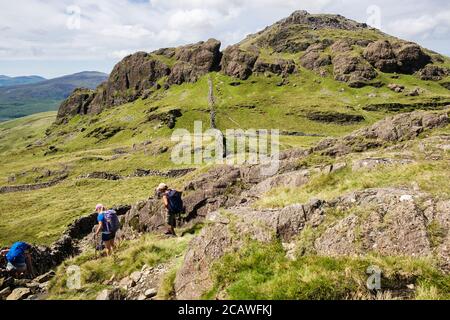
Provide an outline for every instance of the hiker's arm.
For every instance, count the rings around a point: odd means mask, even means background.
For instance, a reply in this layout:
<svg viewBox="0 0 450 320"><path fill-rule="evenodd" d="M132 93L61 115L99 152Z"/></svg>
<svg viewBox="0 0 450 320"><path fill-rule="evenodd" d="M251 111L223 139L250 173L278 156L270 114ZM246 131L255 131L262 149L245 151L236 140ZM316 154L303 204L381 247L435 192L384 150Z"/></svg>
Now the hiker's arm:
<svg viewBox="0 0 450 320"><path fill-rule="evenodd" d="M163 198L163 202L166 209L169 207L169 204L167 195L164 195Z"/></svg>
<svg viewBox="0 0 450 320"><path fill-rule="evenodd" d="M0 253L0 256L6 256L8 254L9 250L10 249L4 249L6 250L2 250Z"/></svg>
<svg viewBox="0 0 450 320"><path fill-rule="evenodd" d="M95 233L96 237L98 235L103 226L103 222L100 221L98 225L97 229Z"/></svg>

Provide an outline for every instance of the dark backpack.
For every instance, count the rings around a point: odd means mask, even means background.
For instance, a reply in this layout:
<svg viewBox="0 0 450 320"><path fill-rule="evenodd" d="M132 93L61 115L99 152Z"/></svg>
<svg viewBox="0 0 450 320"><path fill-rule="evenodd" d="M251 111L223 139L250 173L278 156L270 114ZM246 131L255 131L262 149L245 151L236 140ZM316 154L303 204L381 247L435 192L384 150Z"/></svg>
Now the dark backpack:
<svg viewBox="0 0 450 320"><path fill-rule="evenodd" d="M108 211L104 213L104 215L106 223L106 230L113 233L118 231L120 227L120 224L116 211L112 210L108 210Z"/></svg>
<svg viewBox="0 0 450 320"><path fill-rule="evenodd" d="M184 207L182 197L182 193L175 190L171 190L165 195L167 195L169 207L169 212L173 214L179 214L183 212L184 211Z"/></svg>

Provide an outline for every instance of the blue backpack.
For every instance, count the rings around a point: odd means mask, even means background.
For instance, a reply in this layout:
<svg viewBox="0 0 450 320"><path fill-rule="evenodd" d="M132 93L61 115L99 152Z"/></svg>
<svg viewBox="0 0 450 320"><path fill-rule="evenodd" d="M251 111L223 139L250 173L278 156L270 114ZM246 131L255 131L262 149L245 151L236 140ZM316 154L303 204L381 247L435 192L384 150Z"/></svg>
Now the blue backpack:
<svg viewBox="0 0 450 320"><path fill-rule="evenodd" d="M105 223L106 221L105 225L107 232L109 232L114 233L118 231L120 227L120 222L118 217L116 211L112 210L109 210L104 213Z"/></svg>
<svg viewBox="0 0 450 320"><path fill-rule="evenodd" d="M25 253L30 247L31 246L24 242L17 242L12 245L12 246L6 256L7 261L11 262L12 263L24 263L25 261Z"/></svg>
<svg viewBox="0 0 450 320"><path fill-rule="evenodd" d="M169 205L169 212L173 214L179 214L183 212L184 211L184 207L182 199L182 193L175 190L170 190L167 194L168 201Z"/></svg>

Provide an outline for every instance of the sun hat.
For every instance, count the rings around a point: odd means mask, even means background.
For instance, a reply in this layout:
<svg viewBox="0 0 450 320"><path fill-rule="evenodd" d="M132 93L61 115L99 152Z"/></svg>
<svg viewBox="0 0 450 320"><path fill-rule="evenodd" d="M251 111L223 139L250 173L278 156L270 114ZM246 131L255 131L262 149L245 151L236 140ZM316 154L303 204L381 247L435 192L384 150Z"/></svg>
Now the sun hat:
<svg viewBox="0 0 450 320"><path fill-rule="evenodd" d="M167 184L164 183L160 183L156 190L158 191L162 191L167 189L168 188Z"/></svg>

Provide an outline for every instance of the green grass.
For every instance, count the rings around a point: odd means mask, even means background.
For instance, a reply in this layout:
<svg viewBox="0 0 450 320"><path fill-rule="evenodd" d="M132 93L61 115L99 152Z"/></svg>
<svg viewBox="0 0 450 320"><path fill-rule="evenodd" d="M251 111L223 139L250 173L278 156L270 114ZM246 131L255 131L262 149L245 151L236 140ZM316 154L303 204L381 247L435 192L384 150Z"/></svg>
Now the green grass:
<svg viewBox="0 0 450 320"><path fill-rule="evenodd" d="M53 300L94 300L100 291L108 287L104 282L114 277L117 281L136 271L140 271L144 265L152 267L162 264L175 262L171 265L177 266L176 259L184 253L190 240L192 239L193 235L188 235L181 238L165 238L152 235L146 235L138 240L122 242L116 253L116 257L103 257L95 258L93 250L83 254L73 259L68 260L58 267L56 277L52 281L50 286L48 299ZM69 289L67 286L67 268L70 266L78 266L81 270L81 289ZM162 296L170 295L171 280L173 283L173 268L168 274L169 279L162 280L162 287L159 291Z"/></svg>
<svg viewBox="0 0 450 320"><path fill-rule="evenodd" d="M346 193L369 188L394 187L412 187L413 183L417 183L421 190L441 198L446 199L450 196L450 189L447 182L450 177L450 163L445 159L444 161L421 162L413 164L394 166L382 166L374 170L370 170L352 171L350 166L337 172L330 174L315 174L307 184L299 188L285 188L281 187L273 189L262 199L255 205L258 207L267 207L271 208L282 207L297 203L305 203L314 198L329 200Z"/></svg>
<svg viewBox="0 0 450 320"><path fill-rule="evenodd" d="M52 188L32 192L0 195L0 244L5 244L18 239L47 244L56 239L68 224L76 218L90 212L94 204L101 200L109 205L124 203L130 204L145 199L160 180L182 187L185 180L194 178L195 174L175 181L154 178L130 179L113 182L79 179L83 175L95 171L107 171L126 176L132 174L137 169L152 169L167 170L175 167L170 158L172 151L160 154L157 150L175 145L169 140L173 131L156 121L148 121L148 110L157 108L154 113L163 113L176 108L182 109L183 116L177 120L176 129L187 129L192 133L194 121L203 120L205 130L209 127L208 77L212 77L217 103L217 124L220 129L274 129L320 135L315 137L280 136L281 150L311 147L324 137L339 137L384 118L387 114L383 111L369 112L362 110L366 104L388 102L411 102L435 96L450 97L450 92L436 83L429 84L411 76L403 76L394 81L409 87L427 85L427 90L420 98L411 98L396 94L386 88L370 88L354 89L333 80L331 76L323 77L299 67L299 73L289 77L289 84L279 87L280 77L253 76L236 87L228 85L235 80L220 73L212 73L203 77L196 83L188 83L155 92L149 98L106 110L99 115L73 117L67 124L57 126L53 124L55 113L40 114L0 124L0 185L14 185L49 181L56 176L41 177L43 172L66 169L69 176L65 182ZM290 201L306 200L314 196L332 196L340 192L362 187L402 183L419 171L412 167L404 173L400 172L391 178L388 171L369 173L365 183L356 173L345 177L336 176L334 181L323 181L334 177L323 178L315 177L305 190L277 190L264 200L264 206L284 205ZM306 118L307 114L314 111L362 114L366 120L358 124L345 125L311 121ZM424 169L434 179L427 182L423 176L422 184L433 189L433 184L445 181L433 170L446 170L448 166L441 164L428 167L424 164ZM112 137L102 140L89 136L90 132L114 126L124 129ZM391 81L389 75L381 74L378 79L386 83ZM320 164L324 159L310 157L308 161ZM51 146L57 147L57 152L45 155ZM117 155L117 149L122 149L126 153ZM151 142L144 151L143 142ZM371 93L377 94L375 98L368 98ZM191 164L176 167L192 167ZM267 56L274 54L268 50Z"/></svg>
<svg viewBox="0 0 450 320"><path fill-rule="evenodd" d="M367 276L366 271L369 266L378 266L382 271L381 287L383 291L397 289L400 284L404 290L408 284L415 284L417 289L412 298L419 299L450 299L450 276L439 272L431 261L402 257L386 257L370 256L359 258L336 258L308 255L300 257L293 261L287 259L280 243L261 244L255 242L251 242L238 251L224 255L211 269L214 282L213 288L202 297L206 299L213 299L219 294L233 300L332 300L355 299L372 299L376 298L366 287Z"/></svg>

